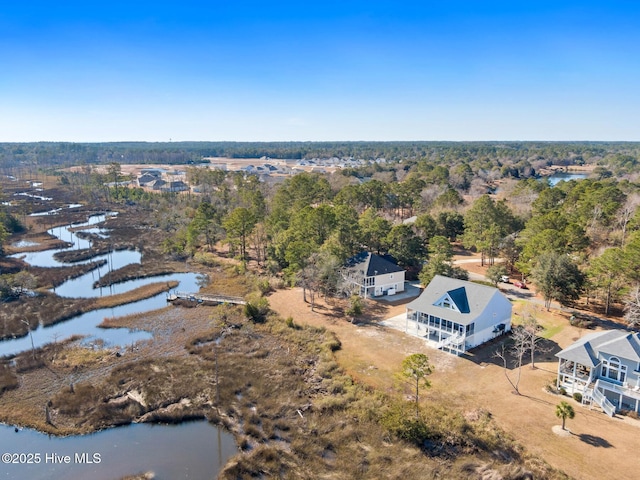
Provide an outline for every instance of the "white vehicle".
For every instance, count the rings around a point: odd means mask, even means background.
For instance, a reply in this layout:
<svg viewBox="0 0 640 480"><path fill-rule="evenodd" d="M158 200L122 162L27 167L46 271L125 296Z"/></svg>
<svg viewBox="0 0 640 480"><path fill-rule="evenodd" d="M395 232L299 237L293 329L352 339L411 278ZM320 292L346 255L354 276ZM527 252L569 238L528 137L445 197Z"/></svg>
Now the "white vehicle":
<svg viewBox="0 0 640 480"><path fill-rule="evenodd" d="M509 276L507 275L502 275L501 278L501 282L506 283L510 283L509 278Z"/></svg>

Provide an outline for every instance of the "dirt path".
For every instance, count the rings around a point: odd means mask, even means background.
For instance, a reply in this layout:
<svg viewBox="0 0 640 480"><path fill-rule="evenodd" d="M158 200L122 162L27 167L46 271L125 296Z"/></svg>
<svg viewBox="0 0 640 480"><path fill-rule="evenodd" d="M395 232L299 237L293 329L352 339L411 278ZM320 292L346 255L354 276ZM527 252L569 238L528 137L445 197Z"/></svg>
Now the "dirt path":
<svg viewBox="0 0 640 480"><path fill-rule="evenodd" d="M554 353L567 346L587 332L570 326L564 316L548 314L537 306L533 306L540 322L548 325L554 332L549 343L554 350L539 358L533 371L528 364L523 367L519 387L521 395L512 394L503 369L492 356L495 345L486 347L471 357L459 358L428 347L422 340L395 329L378 325L378 321L402 314L405 310L404 305L390 306L377 304L372 308L366 322L356 325L336 316L330 305L322 304L314 313L302 299L302 292L298 289L276 291L269 299L272 308L284 316L292 316L297 323L322 326L336 333L343 344L337 358L345 370L358 380L377 388L388 389L394 387L393 374L398 371L402 359L410 353L425 352L436 367L431 379L432 386L427 395L430 399L450 403L469 412L480 408L490 412L498 425L515 438L530 451L576 479L637 479L640 465L636 455L640 448L640 422L619 416L613 419L596 410L590 410L567 397L562 397L546 392L545 386L556 379L557 363ZM566 421L572 435L565 437L554 434L552 428L561 422L555 415L555 406L563 399L575 406L576 419ZM524 308L522 301L515 309Z"/></svg>

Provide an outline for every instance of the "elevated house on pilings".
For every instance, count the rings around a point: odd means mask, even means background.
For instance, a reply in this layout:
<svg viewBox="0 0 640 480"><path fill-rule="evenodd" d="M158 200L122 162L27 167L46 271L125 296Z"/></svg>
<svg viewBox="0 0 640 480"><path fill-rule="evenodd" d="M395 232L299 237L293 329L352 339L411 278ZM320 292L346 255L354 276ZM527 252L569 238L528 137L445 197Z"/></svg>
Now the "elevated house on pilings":
<svg viewBox="0 0 640 480"><path fill-rule="evenodd" d="M620 410L640 412L640 334L621 330L610 330L588 334L555 355L559 358L557 382L557 387L565 389L568 394L581 393L583 404L600 406L610 417Z"/></svg>
<svg viewBox="0 0 640 480"><path fill-rule="evenodd" d="M512 304L498 289L467 281L436 275L418 298L407 305L405 332L427 339L432 347L459 355L467 351L511 330Z"/></svg>

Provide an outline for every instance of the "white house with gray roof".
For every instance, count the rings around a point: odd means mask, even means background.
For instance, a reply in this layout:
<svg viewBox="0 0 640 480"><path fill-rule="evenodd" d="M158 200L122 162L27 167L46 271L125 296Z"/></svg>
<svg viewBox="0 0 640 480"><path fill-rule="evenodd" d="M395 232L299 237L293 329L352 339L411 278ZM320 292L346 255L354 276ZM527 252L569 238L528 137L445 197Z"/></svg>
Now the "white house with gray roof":
<svg viewBox="0 0 640 480"><path fill-rule="evenodd" d="M425 338L435 347L459 355L510 330L512 307L511 303L498 289L467 281L436 275L419 297L407 305L406 332Z"/></svg>
<svg viewBox="0 0 640 480"><path fill-rule="evenodd" d="M386 295L392 295L404 291L405 274L405 270L397 265L391 257L378 255L367 252L363 252L348 259L342 271L344 280L357 288L359 295L365 298Z"/></svg>
<svg viewBox="0 0 640 480"><path fill-rule="evenodd" d="M588 334L565 349L555 355L559 358L557 386L571 394L580 393L584 404L595 403L611 416L618 410L626 410L640 412L640 334L621 330L610 330Z"/></svg>

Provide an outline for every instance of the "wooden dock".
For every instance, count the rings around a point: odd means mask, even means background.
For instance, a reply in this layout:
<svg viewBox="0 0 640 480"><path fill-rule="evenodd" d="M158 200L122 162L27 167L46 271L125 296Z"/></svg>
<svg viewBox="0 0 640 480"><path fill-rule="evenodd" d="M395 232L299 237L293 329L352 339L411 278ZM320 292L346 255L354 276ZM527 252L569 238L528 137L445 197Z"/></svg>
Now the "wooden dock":
<svg viewBox="0 0 640 480"><path fill-rule="evenodd" d="M218 304L227 303L239 305L245 305L246 301L241 297L230 296L218 294L205 294L181 292L176 292L171 294L167 294L167 301L172 302L178 300L194 301L200 303L205 303Z"/></svg>

